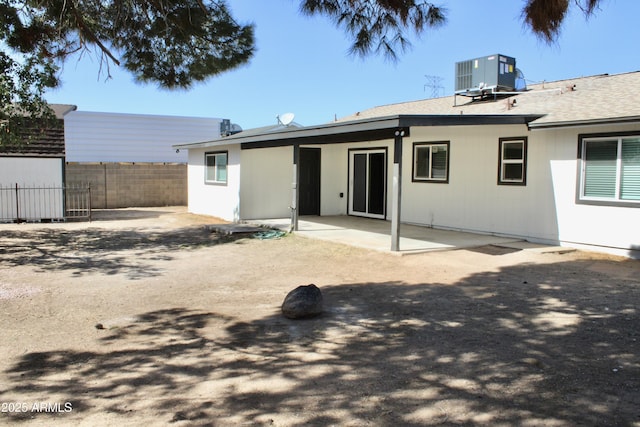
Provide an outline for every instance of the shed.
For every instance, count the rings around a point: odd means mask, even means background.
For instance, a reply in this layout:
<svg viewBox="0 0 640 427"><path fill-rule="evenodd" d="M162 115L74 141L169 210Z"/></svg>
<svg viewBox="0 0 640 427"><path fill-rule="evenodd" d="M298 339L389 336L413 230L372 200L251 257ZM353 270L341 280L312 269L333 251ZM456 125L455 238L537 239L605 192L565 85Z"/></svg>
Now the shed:
<svg viewBox="0 0 640 427"><path fill-rule="evenodd" d="M64 169L65 159L65 142L63 120L66 115L75 109L74 105L54 104L50 106L54 111L57 122L43 129L39 126L27 127L21 131L25 136L24 141L18 145L0 146L0 221L8 221L61 220L65 217L63 188L65 183Z"/></svg>

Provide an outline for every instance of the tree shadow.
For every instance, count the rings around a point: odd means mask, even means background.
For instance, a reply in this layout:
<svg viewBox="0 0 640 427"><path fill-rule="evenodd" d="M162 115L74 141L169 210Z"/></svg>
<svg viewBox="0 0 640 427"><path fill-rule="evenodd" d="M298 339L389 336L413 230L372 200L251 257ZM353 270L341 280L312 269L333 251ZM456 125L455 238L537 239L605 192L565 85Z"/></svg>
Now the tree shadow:
<svg viewBox="0 0 640 427"><path fill-rule="evenodd" d="M172 211L168 211L158 210L157 208L149 209L121 208L117 208L113 209L93 209L91 219L92 222L99 221L110 221L119 220L117 221L132 220L158 218L166 214L172 213Z"/></svg>
<svg viewBox="0 0 640 427"><path fill-rule="evenodd" d="M187 421L192 425L271 425L523 425L601 425L634 426L640 419L639 289L637 279L612 278L590 270L586 261L572 261L550 266L525 264L470 276L456 284L363 283L322 287L327 310L321 317L301 321L285 320L274 306L274 314L248 323L210 312L181 308L143 313L124 326L98 331L103 351L62 350L24 354L4 375L3 400L32 396L53 396L72 401L80 413L93 411L127 417L139 412L152 415L163 423ZM21 419L18 414L9 414L15 422Z"/></svg>
<svg viewBox="0 0 640 427"><path fill-rule="evenodd" d="M155 265L154 261L169 261L174 259L173 252L179 250L192 250L207 246L238 241L242 236L226 236L211 232L203 227L186 227L167 231L133 230L129 229L117 230L90 228L79 230L64 230L49 228L21 231L4 230L0 235L0 267L28 265L35 267L40 272L67 270L74 276L96 273L107 275L121 274L132 280L161 275L163 270Z"/></svg>

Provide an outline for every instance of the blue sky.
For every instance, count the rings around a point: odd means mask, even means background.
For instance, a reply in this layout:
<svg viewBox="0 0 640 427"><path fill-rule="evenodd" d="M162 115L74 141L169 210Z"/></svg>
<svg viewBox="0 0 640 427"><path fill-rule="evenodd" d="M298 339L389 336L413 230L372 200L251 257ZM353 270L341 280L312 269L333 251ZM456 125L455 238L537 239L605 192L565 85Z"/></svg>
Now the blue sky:
<svg viewBox="0 0 640 427"><path fill-rule="evenodd" d="M298 11L299 2L295 0L229 0L229 4L237 21L256 23L257 52L249 64L197 85L187 91L160 90L155 85L138 85L127 72L111 67L112 80L99 75L99 62L90 56L67 62L62 73L63 86L47 94L48 102L75 104L79 110L88 111L226 118L246 129L276 123L276 115L288 112L295 112L295 121L303 125L319 124L375 106L431 97L432 91L425 75L441 77L442 95L452 95L454 88L454 62L497 53L515 57L517 66L529 82L549 81L605 73L613 74L640 70L640 26L636 23L640 13L640 0L604 0L600 11L587 20L578 9L572 11L564 25L559 40L552 46L540 41L521 23L522 0L445 0L436 3L448 7L448 25L428 31L418 39L412 38L413 47L396 64L375 56L362 59L348 56L349 39L326 18L302 16Z"/></svg>

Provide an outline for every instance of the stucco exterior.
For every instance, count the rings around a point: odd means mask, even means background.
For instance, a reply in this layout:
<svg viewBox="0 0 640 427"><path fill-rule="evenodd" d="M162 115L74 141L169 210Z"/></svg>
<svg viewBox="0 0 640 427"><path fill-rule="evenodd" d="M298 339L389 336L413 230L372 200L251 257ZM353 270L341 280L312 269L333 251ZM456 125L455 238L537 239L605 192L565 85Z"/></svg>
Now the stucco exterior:
<svg viewBox="0 0 640 427"><path fill-rule="evenodd" d="M621 126L583 127L553 131L540 131L540 139L549 154L545 160L549 165L550 180L552 184L553 193L549 195L555 209L554 213L558 226L557 240L562 244L581 248L590 248L625 255L631 255L636 258L640 257L640 205L630 206L601 206L576 203L576 197L579 183L578 176L578 134L587 134L631 131L640 135L640 124ZM538 136L538 131L533 131L534 135Z"/></svg>
<svg viewBox="0 0 640 427"><path fill-rule="evenodd" d="M240 219L240 146L221 146L216 148L206 149L198 149L188 150L188 206L189 212L213 216L231 221L236 221ZM228 155L227 176L227 184L206 184L205 179L205 153L226 151Z"/></svg>
<svg viewBox="0 0 640 427"><path fill-rule="evenodd" d="M241 154L242 168L240 175L241 182L240 195L240 219L276 218L289 217L292 203L293 161L293 153L292 146L260 149L242 150Z"/></svg>
<svg viewBox="0 0 640 427"><path fill-rule="evenodd" d="M554 233L547 230L555 227L549 211L553 210L546 199L551 186L541 175L539 168L544 168L544 162L533 142L529 141L529 163L527 186L512 186L498 185L497 179L499 156L498 142L500 137L528 137L529 133L525 126L483 126L412 129L411 136L405 143L403 170L403 198L402 213L403 221L417 224L481 232L520 235L534 235L551 237ZM427 142L447 140L450 144L449 183L412 182L411 162L412 158L412 142Z"/></svg>
<svg viewBox="0 0 640 427"><path fill-rule="evenodd" d="M529 131L525 126L475 127L412 129L411 137L405 143L405 153L411 153L410 144L414 141L436 141L446 139L451 141L450 164L450 179L448 184L411 182L411 157L406 155L403 170L402 222L436 227L520 237L535 242L592 248L626 254L640 244L640 228L635 226L640 220L640 209L636 207L598 206L576 203L578 181L578 134L588 133L640 130L640 126L581 127ZM511 186L497 185L498 156L498 138L510 136L528 138L527 182L525 186Z"/></svg>

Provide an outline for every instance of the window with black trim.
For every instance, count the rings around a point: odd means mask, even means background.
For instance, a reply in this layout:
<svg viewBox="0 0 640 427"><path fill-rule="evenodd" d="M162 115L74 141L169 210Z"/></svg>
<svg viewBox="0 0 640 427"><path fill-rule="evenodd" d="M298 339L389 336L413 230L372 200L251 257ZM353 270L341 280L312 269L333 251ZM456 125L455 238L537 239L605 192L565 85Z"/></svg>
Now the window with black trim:
<svg viewBox="0 0 640 427"><path fill-rule="evenodd" d="M216 184L227 184L227 165L228 153L224 151L222 152L217 152L205 153L205 183Z"/></svg>
<svg viewBox="0 0 640 427"><path fill-rule="evenodd" d="M416 182L430 182L447 183L449 179L449 149L450 145L449 141L440 141L436 142L417 142L413 144L413 174L412 179Z"/></svg>
<svg viewBox="0 0 640 427"><path fill-rule="evenodd" d="M580 167L579 200L586 202L605 204L615 204L640 205L640 135L625 135L602 136L592 137L580 136L579 143Z"/></svg>
<svg viewBox="0 0 640 427"><path fill-rule="evenodd" d="M499 138L499 160L498 185L526 185L526 170L527 148L527 137L519 137L517 138Z"/></svg>

